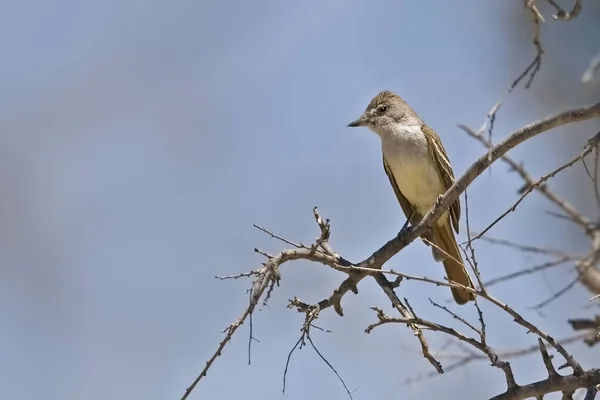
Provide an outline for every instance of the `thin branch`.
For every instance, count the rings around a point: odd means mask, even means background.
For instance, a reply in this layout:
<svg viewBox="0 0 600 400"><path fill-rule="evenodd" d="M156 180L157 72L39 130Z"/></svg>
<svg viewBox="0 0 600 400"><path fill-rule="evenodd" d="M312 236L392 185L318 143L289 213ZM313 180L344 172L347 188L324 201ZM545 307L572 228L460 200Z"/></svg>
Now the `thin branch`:
<svg viewBox="0 0 600 400"><path fill-rule="evenodd" d="M215 276L216 279L223 280L245 278L256 275L260 272L257 270L252 270L254 271L245 272L232 275L220 276Z"/></svg>
<svg viewBox="0 0 600 400"><path fill-rule="evenodd" d="M560 376L555 369L552 363L552 359L553 357L549 355L542 339L538 338L539 351L540 351L544 365L545 366L547 371L550 378L555 378Z"/></svg>
<svg viewBox="0 0 600 400"><path fill-rule="evenodd" d="M553 294L553 295L546 299L533 306L529 307L529 309L538 310L546 306L555 300L559 298L575 286L576 283L579 282L580 278L579 273L576 278L567 283L564 287Z"/></svg>
<svg viewBox="0 0 600 400"><path fill-rule="evenodd" d="M580 375L559 376L555 378L549 378L522 386L518 386L515 390L501 394L490 399L491 400L514 400L534 398L541 399L544 395L558 391L569 391L573 392L580 388L588 388L600 384L600 369L591 369L584 372Z"/></svg>
<svg viewBox="0 0 600 400"><path fill-rule="evenodd" d="M533 183L525 190L523 192L520 197L516 202L497 218L480 233L472 239L475 240L481 237L500 221L506 217L510 213L515 211L517 207L525 198L528 195L534 190L534 188L542 185L549 179L555 176L562 171L570 167L581 160L591 152L596 147L592 145L586 145L586 146L583 152L572 160L556 169L548 174L543 176L537 181Z"/></svg>
<svg viewBox="0 0 600 400"><path fill-rule="evenodd" d="M288 354L285 365L282 382L282 393L286 395L286 380L289 367L291 361L291 357L293 353L300 345L302 341L302 337L297 340L297 341Z"/></svg>
<svg viewBox="0 0 600 400"><path fill-rule="evenodd" d="M535 190L544 196L549 201L559 207L571 220L575 222L585 229L588 233L590 230L590 221L579 213L573 206L550 190L544 185L535 187ZM523 179L526 188L534 184L535 180L527 173L522 164L517 163L513 159L506 155L502 155L501 159L515 172ZM459 128L466 132L471 137L477 140L489 149L493 147L491 142L480 134L475 132L466 126L464 125L459 125Z"/></svg>
<svg viewBox="0 0 600 400"><path fill-rule="evenodd" d="M305 315L305 321L301 329L301 335L300 337L288 355L284 371L283 380L283 393L285 394L287 372L291 358L291 356L296 349L300 349L306 345L306 340L308 342L316 353L321 359L334 373L340 381L350 399L353 400L352 395L344 380L330 362L323 355L318 349L311 338L310 331L311 327L314 327L313 322L318 318L320 310L315 307L306 310ZM290 301L290 304L297 300L296 298ZM318 328L320 330L324 329Z"/></svg>
<svg viewBox="0 0 600 400"><path fill-rule="evenodd" d="M536 50L536 55L531 62L511 84L499 100L495 103L487 114L483 124L477 133L482 134L487 129L488 136L487 140L491 143L494 126L498 111L505 100L519 84L523 79L529 75L529 78L525 85L525 89L528 89L532 83L534 78L541 66L541 59L544 52L540 40L540 23L545 21L534 2L529 0L524 0L525 7L530 11L530 16L532 20L534 29L532 41ZM491 150L487 155L491 162Z"/></svg>
<svg viewBox="0 0 600 400"><path fill-rule="evenodd" d="M567 363L573 370L575 375L583 374L584 371L580 365L564 347L552 337L525 319L519 314L507 305L490 296L484 297L505 311L514 318L514 321L518 324L526 328L538 336L542 338L551 345L563 356Z"/></svg>
<svg viewBox="0 0 600 400"><path fill-rule="evenodd" d="M582 163L586 172L586 173L591 180L593 184L594 188L594 194L598 210L600 210L600 190L598 178L599 164L599 151L597 145L595 149L594 160L594 171L592 175L589 170L585 161L586 160L582 160Z"/></svg>
<svg viewBox="0 0 600 400"><path fill-rule="evenodd" d="M305 246L301 244L295 243L276 234L270 231L263 227L253 223L253 227L280 241L296 248L304 248Z"/></svg>
<svg viewBox="0 0 600 400"><path fill-rule="evenodd" d="M547 0L550 5L555 8L556 12L553 16L554 20L559 20L568 21L573 19L577 17L580 13L582 9L582 0L574 0L572 9L568 12L563 9L553 0Z"/></svg>
<svg viewBox="0 0 600 400"><path fill-rule="evenodd" d="M378 322L372 324L367 327L366 332L369 333L375 328L382 325L390 323L398 323L417 324L428 328L434 331L441 332L454 337L460 341L465 343L479 350L487 355L492 365L502 370L505 375L508 387L513 388L517 386L512 370L509 363L499 359L497 355L491 347L484 345L475 339L467 336L453 329L437 323L419 318L408 319L404 318L391 318L384 314L382 310L376 307L371 307L377 314Z"/></svg>
<svg viewBox="0 0 600 400"><path fill-rule="evenodd" d="M476 333L481 336L482 332L467 321L466 320L447 308L446 306L442 306L438 304L431 299L429 299L430 303L435 307L440 309L444 311L450 315L455 319L461 322Z"/></svg>
<svg viewBox="0 0 600 400"><path fill-rule="evenodd" d="M535 76L541 67L542 56L544 52L540 42L541 22L545 22L543 17L536 6L535 1L531 0L525 0L526 8L530 11L530 15L533 22L533 30L534 30L532 42L536 50L536 55L525 73L529 73L529 79L525 85L525 89L528 89L531 85Z"/></svg>
<svg viewBox="0 0 600 400"><path fill-rule="evenodd" d="M476 258L474 249L473 244L473 240L471 236L470 222L469 215L469 207L467 190L465 190L465 207L467 235L467 243L466 247L470 252L470 258L465 251L466 259L468 260L478 282L480 289L483 293L486 293L487 289L482 279L481 275Z"/></svg>
<svg viewBox="0 0 600 400"><path fill-rule="evenodd" d="M521 276L532 274L551 268L561 265L571 260L570 258L560 258L560 259L543 263L517 272L505 275L489 280L485 285L490 286L517 278Z"/></svg>
<svg viewBox="0 0 600 400"><path fill-rule="evenodd" d="M495 238L487 236L482 236L480 239L487 242L512 248L519 251L532 253L537 254L542 254L575 261L582 261L582 258L559 250L534 246L529 245L525 245L508 240ZM480 236L478 233L477 236Z"/></svg>
<svg viewBox="0 0 600 400"><path fill-rule="evenodd" d="M449 354L437 353L438 357L443 360L446 359L453 359L457 361L445 366L445 372L449 372L464 366L472 362L480 361L488 359L486 355L471 351L469 346L465 349L461 350L467 354ZM502 351L496 350L496 353L500 359L513 359L529 355L539 351L539 344L519 349L503 350ZM589 335L585 333L560 339L559 341L563 346L574 343L579 342ZM419 377L414 377L406 380L405 384L412 384L420 381L438 376L437 372L429 372Z"/></svg>
<svg viewBox="0 0 600 400"><path fill-rule="evenodd" d="M592 58L589 63L588 68L584 72L580 79L583 84L595 84L599 82L597 74L600 72L600 53Z"/></svg>
<svg viewBox="0 0 600 400"><path fill-rule="evenodd" d="M318 355L334 373L338 379L342 384L348 396L351 400L353 400L353 397L350 391L342 377L341 377L337 371L331 364L321 353L314 344L310 335L307 338L313 349Z"/></svg>
<svg viewBox="0 0 600 400"><path fill-rule="evenodd" d="M583 400L594 400L599 389L599 387L597 384L596 386L590 387L587 391L585 396Z"/></svg>

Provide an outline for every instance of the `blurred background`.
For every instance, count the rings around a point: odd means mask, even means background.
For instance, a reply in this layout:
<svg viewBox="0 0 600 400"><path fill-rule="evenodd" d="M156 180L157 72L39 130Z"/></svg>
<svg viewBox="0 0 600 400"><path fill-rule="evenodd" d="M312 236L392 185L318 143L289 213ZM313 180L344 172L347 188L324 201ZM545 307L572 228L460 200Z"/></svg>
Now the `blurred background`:
<svg viewBox="0 0 600 400"><path fill-rule="evenodd" d="M486 150L456 127L461 123L477 129L492 106L534 57L531 20L521 1L503 2L468 0L458 4L445 1L209 1L110 0L102 1L0 1L0 354L0 397L8 399L179 399L222 339L221 330L237 318L247 305L249 280L219 281L213 277L255 269L263 259L252 251L255 246L275 254L283 245L251 227L256 222L289 239L309 243L319 235L310 210L315 205L332 222L334 250L357 262L395 235L405 221L382 168L379 138L367 130L346 129L378 91L388 88L400 94L441 135L458 177ZM484 361L406 386L405 381L431 371L410 331L403 326L384 326L367 335L363 330L376 319L369 306L389 307L389 302L373 281L360 283L360 294L344 297L344 319L327 309L317 322L332 333L314 332L313 340L353 391L354 399L447 398L487 398L505 391L504 376ZM248 325L242 328L189 399L281 399L284 364L300 333L303 315L284 307L291 296L313 303L329 295L345 276L320 265L293 263L282 268L283 280L267 306L255 314L251 366L247 363ZM600 51L600 4L586 1L581 15L572 22L553 21L551 8L539 2L547 23L542 24L543 65L530 90L516 89L499 110L493 137L495 143L523 125L559 111L591 104L600 100L600 86L580 82L590 60ZM492 293L558 339L572 334L566 318L590 316L589 292L578 286L540 311L530 307L551 296L575 275L571 264L558 269L492 287ZM547 216L552 206L535 194L488 233L495 237L586 255L590 244L576 226ZM600 125L592 121L558 129L509 152L536 177L575 157ZM468 189L471 230L481 230L517 200L522 181L499 162ZM285 399L347 399L347 393L328 367L309 347L291 356ZM476 248L483 276L487 280L531 266L543 259L479 241ZM579 163L549 184L590 219L599 217L590 183ZM490 344L500 351L536 345L536 339L486 303ZM389 268L442 280L443 270L423 243L416 242L388 263ZM450 298L448 290L408 281L398 290L423 317L451 324L450 318L431 306L428 297L442 303ZM538 354L512 361L519 384L547 377ZM598 349L579 344L568 347L585 368L598 367ZM431 348L440 349L447 339L428 333ZM452 308L476 322L474 309ZM441 355L463 353L450 345ZM467 239L463 217L460 241Z"/></svg>

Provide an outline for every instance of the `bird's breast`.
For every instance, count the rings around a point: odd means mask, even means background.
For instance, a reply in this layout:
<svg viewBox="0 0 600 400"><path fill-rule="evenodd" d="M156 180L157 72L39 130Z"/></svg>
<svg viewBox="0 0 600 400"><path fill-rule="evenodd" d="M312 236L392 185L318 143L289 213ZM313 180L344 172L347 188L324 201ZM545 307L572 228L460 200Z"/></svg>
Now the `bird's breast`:
<svg viewBox="0 0 600 400"><path fill-rule="evenodd" d="M443 194L445 190L434 161L429 154L425 137L416 135L397 135L382 140L382 148L385 159L389 166L400 191L405 198L412 203L421 216L426 214L436 202L439 195Z"/></svg>

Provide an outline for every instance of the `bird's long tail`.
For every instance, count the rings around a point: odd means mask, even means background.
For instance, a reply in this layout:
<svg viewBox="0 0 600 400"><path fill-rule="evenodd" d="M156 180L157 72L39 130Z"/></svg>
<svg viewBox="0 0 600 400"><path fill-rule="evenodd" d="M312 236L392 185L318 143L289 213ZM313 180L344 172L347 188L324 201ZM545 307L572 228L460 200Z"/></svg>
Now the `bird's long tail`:
<svg viewBox="0 0 600 400"><path fill-rule="evenodd" d="M467 287L474 288L473 283L466 269L451 227L449 221L442 224L435 224L432 228L432 241L439 249L432 246L433 255L436 261L442 261L445 268L446 274L449 280ZM459 288L452 287L451 289L454 300L460 305L465 304L474 299L474 294Z"/></svg>

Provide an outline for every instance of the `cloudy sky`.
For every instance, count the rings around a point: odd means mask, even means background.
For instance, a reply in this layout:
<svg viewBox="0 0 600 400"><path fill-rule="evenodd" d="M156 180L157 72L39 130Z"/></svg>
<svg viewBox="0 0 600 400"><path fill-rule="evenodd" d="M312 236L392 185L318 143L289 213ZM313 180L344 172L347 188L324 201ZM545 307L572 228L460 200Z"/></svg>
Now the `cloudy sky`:
<svg viewBox="0 0 600 400"><path fill-rule="evenodd" d="M485 150L456 127L460 122L478 128L491 107L533 56L528 22L521 6L468 0L459 5L441 1L223 1L107 0L102 2L25 0L18 2L0 1L0 305L0 393L4 399L179 399L221 340L221 330L238 317L247 303L248 281L217 281L213 277L254 269L262 262L253 247L276 253L282 245L251 227L256 222L292 240L310 242L318 235L310 209L316 204L333 225L332 247L350 260L361 260L394 235L405 221L381 166L380 140L366 129L346 129L378 91L389 88L403 96L442 138L458 176ZM369 306L389 306L374 282L364 281L358 295L344 298L344 319L327 310L318 322L332 333L314 332L315 343L346 381L355 399L464 398L465 386L475 399L503 392L503 376L483 362L407 387L402 382L431 370L408 329L398 326L383 326L368 336L363 329L376 319ZM298 338L303 316L284 306L293 295L312 303L328 296L344 277L319 265L295 262L282 269L283 281L267 306L255 315L252 365L247 365L247 325L240 331L190 399L282 398L282 375L288 353ZM593 14L583 13L580 20L569 24L548 20L546 56L536 90L516 92L500 110L493 140L556 110L591 104L593 95L580 89L579 78L598 48L584 39L572 47L570 39L595 37ZM567 269L495 287L493 293L558 338L568 335L565 317L586 314L588 293L578 289L540 313L527 309L559 289L574 274ZM587 247L574 227L550 219L543 213L552 206L533 196L489 233L496 237L584 252ZM309 347L292 355L285 399L347 399L343 386ZM516 200L519 180L500 164L477 180L469 191L472 230L482 229ZM589 123L558 130L549 136L570 135L562 147L542 137L510 153L538 176L577 155L595 127ZM489 279L530 266L541 259L479 242L477 249L484 277ZM535 344L534 338L510 323L510 319L485 304L490 326L490 343L502 350ZM417 242L391 260L388 267L441 279L444 271L425 246ZM453 323L429 304L428 297L443 303L450 292L411 282L398 289L424 317ZM539 358L531 357L513 362L519 383L545 378ZM587 211L594 202L565 183L566 195ZM595 358L581 346L572 348L586 368ZM431 346L439 349L446 340L430 333ZM581 166L565 174L564 182L580 174ZM476 315L470 307L459 310L471 319ZM460 240L466 239L463 219Z"/></svg>

